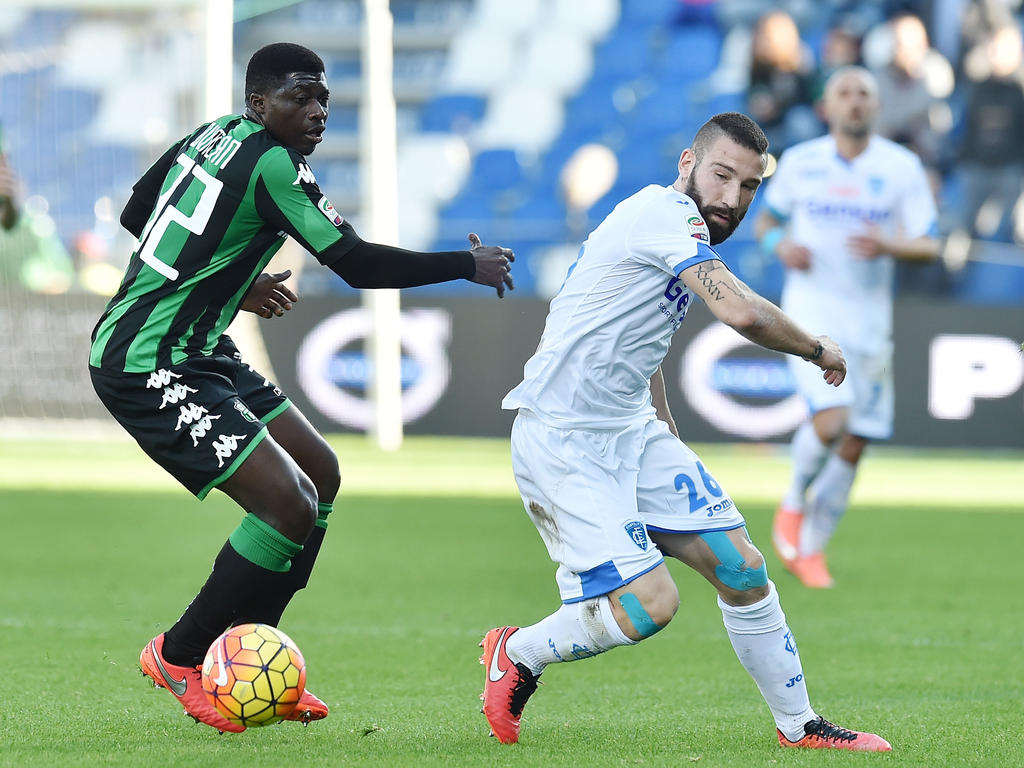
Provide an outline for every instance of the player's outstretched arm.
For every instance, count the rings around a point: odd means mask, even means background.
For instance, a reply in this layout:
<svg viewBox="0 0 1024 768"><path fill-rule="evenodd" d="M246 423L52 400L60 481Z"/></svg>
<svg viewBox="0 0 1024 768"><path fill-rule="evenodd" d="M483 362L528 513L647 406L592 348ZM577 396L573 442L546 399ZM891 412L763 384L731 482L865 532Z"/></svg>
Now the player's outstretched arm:
<svg viewBox="0 0 1024 768"><path fill-rule="evenodd" d="M345 254L329 265L331 269L353 287L361 289L374 288L405 288L462 279L494 287L499 297L503 297L505 288L514 288L508 265L515 259L511 250L495 246L483 246L475 235L470 235L471 250L444 252L419 252L358 240Z"/></svg>
<svg viewBox="0 0 1024 768"><path fill-rule="evenodd" d="M711 259L694 265L683 271L680 276L689 289L706 303L717 319L731 327L747 339L766 348L799 356L823 369L825 381L837 387L846 376L846 362L838 345L826 336L815 337L806 332L778 307L752 290L738 278L719 259Z"/></svg>
<svg viewBox="0 0 1024 768"><path fill-rule="evenodd" d="M298 300L297 295L285 285L284 281L291 276L291 269L280 273L263 273L258 276L241 304L240 309L253 313L267 319L283 316L284 312L292 309L293 303Z"/></svg>

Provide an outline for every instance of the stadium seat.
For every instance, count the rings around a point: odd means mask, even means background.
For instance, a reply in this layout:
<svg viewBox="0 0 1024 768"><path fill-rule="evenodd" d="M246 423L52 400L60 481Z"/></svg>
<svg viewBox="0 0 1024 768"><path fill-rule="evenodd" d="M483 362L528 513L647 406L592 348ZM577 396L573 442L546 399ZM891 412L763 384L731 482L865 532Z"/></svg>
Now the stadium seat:
<svg viewBox="0 0 1024 768"><path fill-rule="evenodd" d="M622 0L621 11L621 24L631 25L664 26L670 24L677 10L678 0Z"/></svg>
<svg viewBox="0 0 1024 768"><path fill-rule="evenodd" d="M515 150L503 148L495 148L482 151L474 158L468 188L472 190L485 190L496 192L510 189L521 183L524 178L523 169Z"/></svg>
<svg viewBox="0 0 1024 768"><path fill-rule="evenodd" d="M554 0L547 21L551 29L571 28L575 33L583 36L591 42L601 39L616 25L620 16L620 0Z"/></svg>
<svg viewBox="0 0 1024 768"><path fill-rule="evenodd" d="M474 25L465 28L452 40L447 64L440 84L443 90L449 92L475 94L486 96L508 77L513 61L513 46L509 38L502 34L495 34L486 28ZM486 50L486 55L481 55L482 50Z"/></svg>
<svg viewBox="0 0 1024 768"><path fill-rule="evenodd" d="M671 37L662 54L662 72L665 77L706 77L718 66L721 49L721 36L715 28L701 25L697 26L680 27L673 30Z"/></svg>
<svg viewBox="0 0 1024 768"><path fill-rule="evenodd" d="M487 111L475 138L481 148L500 147L512 148L527 152L539 152L546 148L562 129L564 117L564 107L562 99L552 91L540 85L517 82L499 90L490 100Z"/></svg>
<svg viewBox="0 0 1024 768"><path fill-rule="evenodd" d="M649 67L651 59L650 30L646 27L623 26L619 25L600 45L595 53L594 80L607 83L610 87L624 80L637 77Z"/></svg>
<svg viewBox="0 0 1024 768"><path fill-rule="evenodd" d="M530 36L522 65L518 69L520 78L527 82L534 81L542 82L563 97L576 92L589 77L593 68L593 56L591 44L580 35L571 33L569 29L544 29Z"/></svg>
<svg viewBox="0 0 1024 768"><path fill-rule="evenodd" d="M471 127L482 119L486 108L486 98L475 94L447 93L435 97L426 103L420 114L419 129L425 132L439 132L466 133Z"/></svg>

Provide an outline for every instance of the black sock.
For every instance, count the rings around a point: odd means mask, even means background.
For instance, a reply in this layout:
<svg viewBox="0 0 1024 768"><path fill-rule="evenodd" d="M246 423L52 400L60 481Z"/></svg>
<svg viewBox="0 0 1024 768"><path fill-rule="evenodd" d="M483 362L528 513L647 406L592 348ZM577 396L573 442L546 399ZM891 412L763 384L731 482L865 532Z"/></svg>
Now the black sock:
<svg viewBox="0 0 1024 768"><path fill-rule="evenodd" d="M308 582L318 554L321 548L326 531L325 527L315 526L303 546L303 550L293 557L291 568L288 572L273 574L273 578L267 587L267 592L259 596L258 600L250 604L246 611L239 615L233 623L237 624L250 622L263 623L277 627L286 608L296 592L304 588Z"/></svg>
<svg viewBox="0 0 1024 768"><path fill-rule="evenodd" d="M274 583L289 576L289 572L277 573L256 565L236 552L230 543L226 542L217 557L212 571L205 584L176 623L166 632L163 648L163 656L169 663L185 666L195 666L201 664L210 645L223 631L236 622L242 612L256 600L265 599L274 588Z"/></svg>

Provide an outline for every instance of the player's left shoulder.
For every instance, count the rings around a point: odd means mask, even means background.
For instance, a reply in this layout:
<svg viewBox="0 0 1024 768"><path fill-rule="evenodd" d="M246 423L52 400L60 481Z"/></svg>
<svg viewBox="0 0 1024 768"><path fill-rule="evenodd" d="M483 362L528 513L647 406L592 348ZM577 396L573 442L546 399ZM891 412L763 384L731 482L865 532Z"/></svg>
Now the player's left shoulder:
<svg viewBox="0 0 1024 768"><path fill-rule="evenodd" d="M298 152L283 145L277 143L267 147L260 159L259 171L268 184L300 186L317 185L316 177L305 156Z"/></svg>
<svg viewBox="0 0 1024 768"><path fill-rule="evenodd" d="M703 216L696 203L690 196L672 189L672 194L667 195L662 204L672 223L673 228L679 227L687 237L707 245L710 241L710 233Z"/></svg>
<svg viewBox="0 0 1024 768"><path fill-rule="evenodd" d="M891 169L892 175L896 176L911 169L919 169L923 167L920 158L911 150L887 138L875 134L871 139L872 160L880 167Z"/></svg>

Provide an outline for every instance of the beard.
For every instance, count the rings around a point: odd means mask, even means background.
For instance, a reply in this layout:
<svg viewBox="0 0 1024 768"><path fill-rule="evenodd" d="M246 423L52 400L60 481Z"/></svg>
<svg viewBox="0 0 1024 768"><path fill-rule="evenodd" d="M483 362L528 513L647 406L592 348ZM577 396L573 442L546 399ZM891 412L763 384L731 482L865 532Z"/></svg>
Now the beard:
<svg viewBox="0 0 1024 768"><path fill-rule="evenodd" d="M708 227L711 245L716 245L724 241L735 231L744 216L738 214L735 210L727 208L706 206L694 182L693 173L686 181L685 194L693 199L705 222ZM723 225L709 218L710 215L716 213L728 217L729 225Z"/></svg>
<svg viewBox="0 0 1024 768"><path fill-rule="evenodd" d="M867 121L863 121L859 122L851 120L844 123L840 126L840 132L853 139L863 139L870 135L873 126Z"/></svg>

